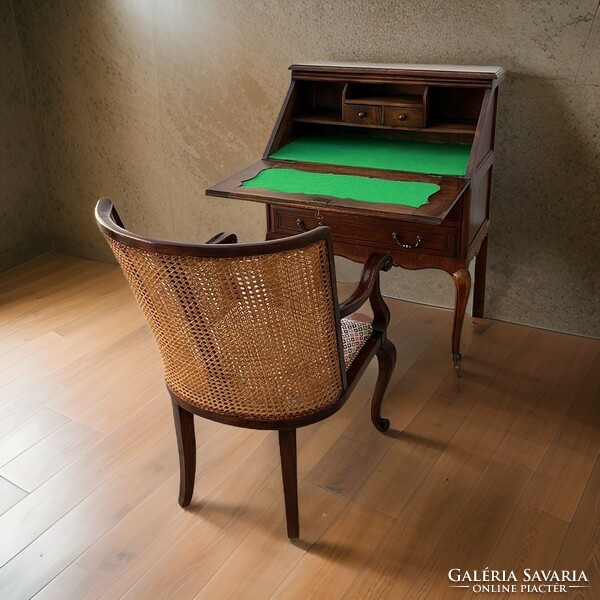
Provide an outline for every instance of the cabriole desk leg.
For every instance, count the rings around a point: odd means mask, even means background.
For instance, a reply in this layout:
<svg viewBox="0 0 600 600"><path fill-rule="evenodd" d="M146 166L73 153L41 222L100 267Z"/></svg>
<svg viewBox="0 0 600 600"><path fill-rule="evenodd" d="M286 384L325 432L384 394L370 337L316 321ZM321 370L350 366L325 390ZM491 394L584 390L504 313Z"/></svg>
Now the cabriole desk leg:
<svg viewBox="0 0 600 600"><path fill-rule="evenodd" d="M458 377L460 377L460 366L462 355L460 352L460 343L463 323L471 286L471 278L468 268L457 270L452 274L455 284L455 305L452 336L452 351L454 366Z"/></svg>
<svg viewBox="0 0 600 600"><path fill-rule="evenodd" d="M475 266L475 272L473 288L473 316L479 318L483 318L484 314L485 292L486 270L487 254L488 236L486 235L482 242L476 257Z"/></svg>

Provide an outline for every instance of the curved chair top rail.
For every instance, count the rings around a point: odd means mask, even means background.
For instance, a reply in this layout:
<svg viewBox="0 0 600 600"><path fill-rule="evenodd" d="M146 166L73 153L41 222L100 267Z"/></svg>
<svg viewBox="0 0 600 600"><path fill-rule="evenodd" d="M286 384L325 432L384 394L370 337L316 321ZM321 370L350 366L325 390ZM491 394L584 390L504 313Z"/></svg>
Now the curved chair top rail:
<svg viewBox="0 0 600 600"><path fill-rule="evenodd" d="M320 240L325 240L328 246L330 258L334 256L330 229L323 225L310 231L281 239L264 241L252 243L218 244L203 244L181 243L151 238L136 234L125 229L122 221L110 198L103 197L97 201L95 212L97 223L102 232L108 237L128 246L160 254L179 256L206 257L239 257L280 252L304 247Z"/></svg>

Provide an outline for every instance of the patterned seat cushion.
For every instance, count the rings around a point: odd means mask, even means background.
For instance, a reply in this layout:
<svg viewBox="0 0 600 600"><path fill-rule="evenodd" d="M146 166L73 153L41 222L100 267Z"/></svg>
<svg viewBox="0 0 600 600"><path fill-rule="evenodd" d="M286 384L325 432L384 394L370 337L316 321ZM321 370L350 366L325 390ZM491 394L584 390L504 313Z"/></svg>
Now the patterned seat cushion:
<svg viewBox="0 0 600 600"><path fill-rule="evenodd" d="M341 327L343 344L344 360L346 371L350 366L370 336L372 335L373 329L371 324L367 322L353 318L354 314L341 320Z"/></svg>

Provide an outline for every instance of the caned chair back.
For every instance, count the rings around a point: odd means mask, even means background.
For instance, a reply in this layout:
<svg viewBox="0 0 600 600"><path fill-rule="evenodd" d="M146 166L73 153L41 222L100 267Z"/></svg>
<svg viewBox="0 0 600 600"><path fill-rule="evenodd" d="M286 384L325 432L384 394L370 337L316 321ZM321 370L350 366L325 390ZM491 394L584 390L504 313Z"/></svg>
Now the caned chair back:
<svg viewBox="0 0 600 600"><path fill-rule="evenodd" d="M346 387L338 303L334 282L332 245L329 229L324 227L282 240L248 244L218 244L186 245L144 238L125 230L110 201L103 198L97 205L96 218L102 232L115 255L156 339L162 359L166 382L172 393L207 415L269 423L304 418L334 405Z"/></svg>

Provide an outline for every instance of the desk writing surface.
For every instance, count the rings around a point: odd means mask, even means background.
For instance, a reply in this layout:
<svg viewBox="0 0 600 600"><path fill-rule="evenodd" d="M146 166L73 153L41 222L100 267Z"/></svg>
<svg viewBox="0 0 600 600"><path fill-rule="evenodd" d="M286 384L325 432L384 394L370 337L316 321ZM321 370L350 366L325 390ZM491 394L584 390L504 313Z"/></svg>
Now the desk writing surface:
<svg viewBox="0 0 600 600"><path fill-rule="evenodd" d="M326 173L318 173L287 168L278 168L274 167L260 171L254 178L242 182L242 188L255 188L280 192L343 198L362 202L404 205L417 208L427 203L429 197L440 190L440 186L434 183L403 181L394 181L372 177Z"/></svg>
<svg viewBox="0 0 600 600"><path fill-rule="evenodd" d="M432 142L351 136L338 136L312 135L298 138L270 155L270 159L381 169L436 175L459 176L465 175L471 152L471 145L451 143L444 144Z"/></svg>
<svg viewBox="0 0 600 600"><path fill-rule="evenodd" d="M417 207L402 203L383 203L375 196L368 202L328 195L312 194L275 190L247 185L262 173L292 168L296 171L302 171L315 174L321 173L335 175L357 176L357 169L353 167L304 163L295 163L291 164L287 161L269 160L262 160L208 189L207 193L212 196L279 204L283 206L298 206L349 210L358 214L369 214L392 218L406 218L416 222L433 223L441 223L462 195L468 184L465 178L441 176L433 176L415 173L376 169L361 169L362 179L374 178L391 182L432 184L438 191L431 187L425 203Z"/></svg>

